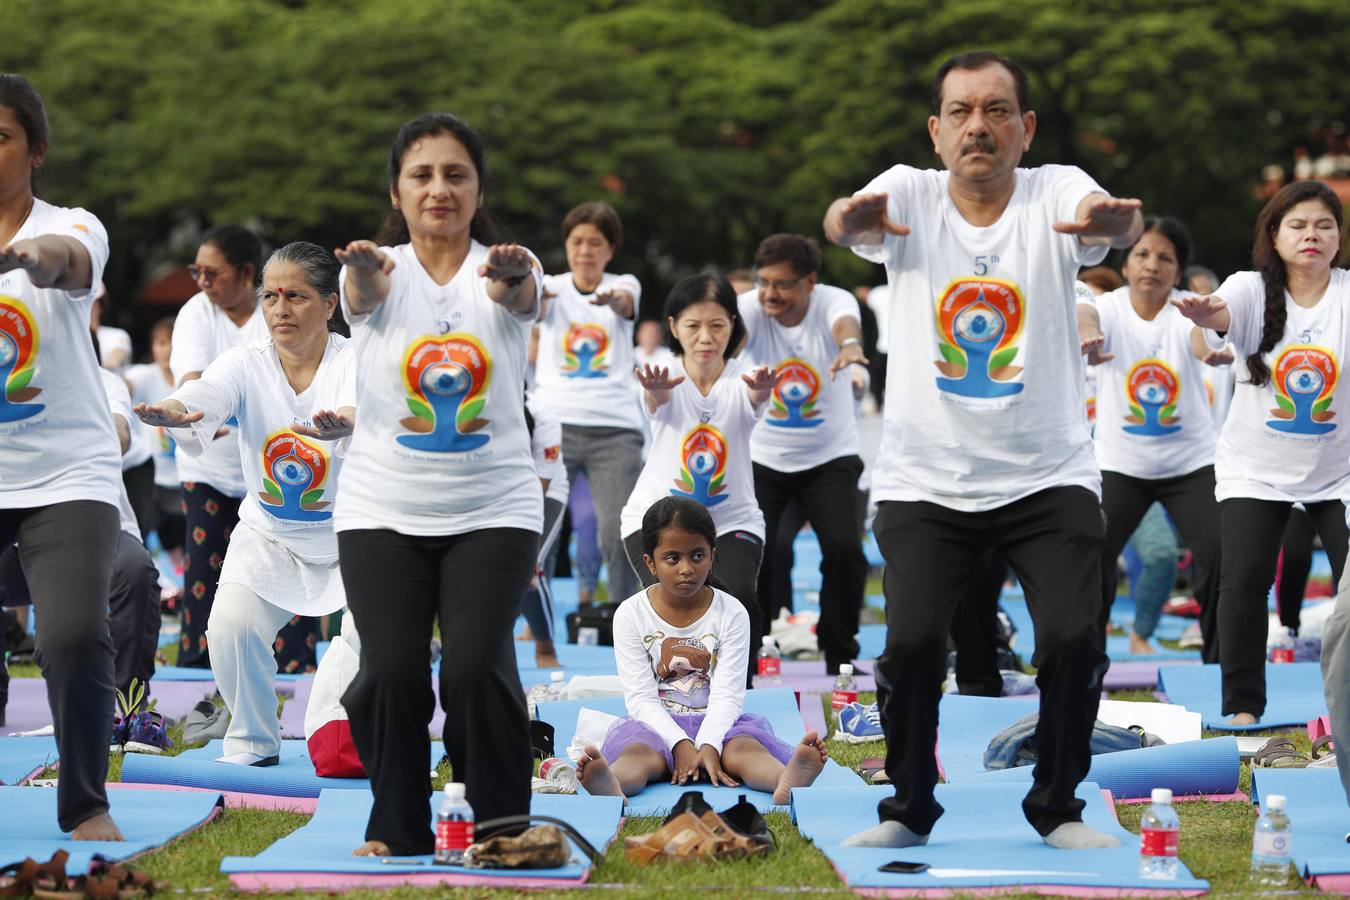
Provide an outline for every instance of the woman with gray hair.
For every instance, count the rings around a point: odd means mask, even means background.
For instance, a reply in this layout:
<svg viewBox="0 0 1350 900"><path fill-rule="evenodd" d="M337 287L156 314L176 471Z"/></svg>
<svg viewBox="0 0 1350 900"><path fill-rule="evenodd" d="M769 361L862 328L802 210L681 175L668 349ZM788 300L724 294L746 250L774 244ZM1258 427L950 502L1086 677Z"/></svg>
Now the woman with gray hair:
<svg viewBox="0 0 1350 900"><path fill-rule="evenodd" d="M138 404L134 411L147 424L177 429L178 450L190 456L202 453L222 423L236 416L240 434L240 455L248 490L223 566L216 598L207 627L213 674L232 717L220 761L244 765L275 765L281 745L273 683L276 667L272 644L278 633L294 615L317 616L334 612L345 605L332 517L339 471L355 421L355 355L347 339L329 330L338 302L338 265L331 255L314 244L295 242L278 249L264 266L259 298L270 336L227 351L209 366L199 379L185 383L159 405Z"/></svg>

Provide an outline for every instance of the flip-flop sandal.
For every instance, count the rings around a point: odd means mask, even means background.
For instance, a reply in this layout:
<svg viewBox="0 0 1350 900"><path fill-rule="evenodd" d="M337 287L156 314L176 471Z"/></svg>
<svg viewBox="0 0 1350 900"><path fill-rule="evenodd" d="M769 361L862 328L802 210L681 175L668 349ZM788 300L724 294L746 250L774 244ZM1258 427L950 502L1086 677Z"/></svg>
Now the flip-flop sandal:
<svg viewBox="0 0 1350 900"><path fill-rule="evenodd" d="M69 855L65 850L57 850L46 863L36 864L31 869L30 889L33 896L41 898L79 898L83 896L83 890L73 891L69 888L70 880L67 875L65 865Z"/></svg>
<svg viewBox="0 0 1350 900"><path fill-rule="evenodd" d="M1273 737L1262 746L1253 757L1252 761L1254 766L1265 768L1300 768L1305 767L1311 762L1309 758L1297 750L1293 742L1286 738Z"/></svg>
<svg viewBox="0 0 1350 900"><path fill-rule="evenodd" d="M77 885L82 888L84 897L106 900L131 900L152 895L165 885L157 885L146 873L127 868L119 864L97 870L77 880Z"/></svg>
<svg viewBox="0 0 1350 900"><path fill-rule="evenodd" d="M1310 751L1311 760L1310 767L1333 768L1338 765L1333 750L1335 742L1332 735L1327 734L1319 736L1313 743Z"/></svg>

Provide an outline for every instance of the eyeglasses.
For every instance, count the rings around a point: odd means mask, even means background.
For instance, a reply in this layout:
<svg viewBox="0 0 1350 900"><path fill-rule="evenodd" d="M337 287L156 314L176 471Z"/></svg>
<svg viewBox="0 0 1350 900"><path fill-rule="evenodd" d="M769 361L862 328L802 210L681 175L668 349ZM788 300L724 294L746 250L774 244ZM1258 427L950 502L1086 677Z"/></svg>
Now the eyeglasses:
<svg viewBox="0 0 1350 900"><path fill-rule="evenodd" d="M767 280L756 278L754 281L755 286L763 291L765 289L780 293L786 292L796 288L801 282L804 276L788 280Z"/></svg>
<svg viewBox="0 0 1350 900"><path fill-rule="evenodd" d="M188 267L188 272L194 281L213 281L222 275L226 270L201 267L194 264Z"/></svg>

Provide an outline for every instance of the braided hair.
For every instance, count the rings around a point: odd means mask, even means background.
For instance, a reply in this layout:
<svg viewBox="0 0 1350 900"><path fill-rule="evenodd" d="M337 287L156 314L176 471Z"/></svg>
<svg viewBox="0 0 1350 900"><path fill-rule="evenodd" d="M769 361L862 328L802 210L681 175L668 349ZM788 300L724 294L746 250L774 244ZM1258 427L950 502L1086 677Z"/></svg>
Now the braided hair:
<svg viewBox="0 0 1350 900"><path fill-rule="evenodd" d="M1265 291L1265 306L1262 336L1257 352L1247 357L1248 383L1261 387L1270 383L1271 375L1267 356L1283 338L1287 317L1286 299L1287 274L1284 262L1276 250L1274 238L1284 218L1292 208L1303 202L1314 200L1325 206L1340 225L1343 218L1342 204L1333 190L1321 181L1303 180L1284 185L1267 203L1257 218L1252 255L1253 265L1261 276ZM1332 265L1337 261L1333 255Z"/></svg>

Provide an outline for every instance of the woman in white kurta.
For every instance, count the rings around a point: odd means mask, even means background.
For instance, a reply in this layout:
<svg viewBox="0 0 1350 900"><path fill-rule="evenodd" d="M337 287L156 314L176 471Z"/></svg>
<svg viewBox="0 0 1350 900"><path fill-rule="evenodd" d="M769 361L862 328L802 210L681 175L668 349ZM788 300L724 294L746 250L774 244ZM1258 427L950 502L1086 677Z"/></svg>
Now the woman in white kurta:
<svg viewBox="0 0 1350 900"><path fill-rule="evenodd" d="M637 376L644 389L644 408L651 422L652 445L637 483L620 516L628 560L645 587L655 579L643 561L642 518L651 505L665 496L685 496L706 506L718 531L712 574L746 607L750 624L750 647L759 647L763 625L757 598L756 584L763 551L764 519L755 495L750 450L750 435L763 412L779 373L766 367L752 368L729 356L741 346L745 333L733 287L720 276L698 275L683 279L670 291L665 308L671 336L670 348L680 359L679 367L645 367Z"/></svg>
<svg viewBox="0 0 1350 900"><path fill-rule="evenodd" d="M328 330L338 302L336 259L315 245L297 241L275 252L264 268L260 301L270 336L230 350L208 366L200 379L189 381L158 405L139 404L135 412L148 424L175 428L179 448L185 455L200 455L222 423L237 417L241 463L249 490L223 564L217 595L207 627L213 674L232 717L220 761L248 765L274 765L278 760L280 733L275 706L273 641L293 615L319 616L337 611L345 602L331 517L343 458L355 418L355 352L347 339Z"/></svg>
<svg viewBox="0 0 1350 900"><path fill-rule="evenodd" d="M1350 273L1334 266L1340 250L1342 206L1335 193L1322 182L1302 181L1285 186L1269 200L1258 218L1252 256L1256 271L1234 273L1212 294L1173 301L1202 330L1195 335L1196 351L1230 342L1240 357L1238 383L1216 447L1216 491L1221 517L1222 558L1218 602L1219 653L1223 677L1223 712L1236 726L1258 723L1266 707L1267 596L1275 575L1282 534L1294 503L1302 503L1321 537L1337 583L1345 565L1348 539L1343 500L1350 494L1350 428L1339 380L1350 346ZM1324 661L1329 636L1324 633Z"/></svg>

